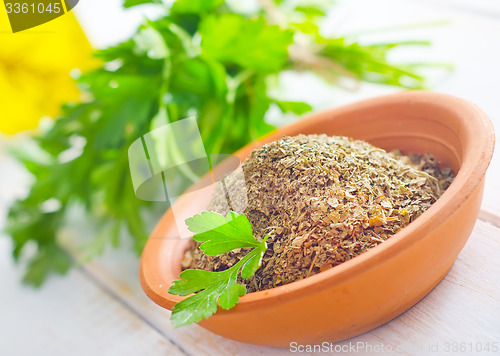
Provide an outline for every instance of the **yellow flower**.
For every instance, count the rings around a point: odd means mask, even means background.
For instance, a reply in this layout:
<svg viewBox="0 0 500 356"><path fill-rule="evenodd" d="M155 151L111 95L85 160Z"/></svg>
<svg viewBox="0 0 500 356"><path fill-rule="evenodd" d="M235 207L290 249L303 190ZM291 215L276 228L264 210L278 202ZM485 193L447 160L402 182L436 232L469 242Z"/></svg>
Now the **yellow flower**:
<svg viewBox="0 0 500 356"><path fill-rule="evenodd" d="M40 119L44 116L55 117L59 114L61 104L79 99L80 94L70 74L73 69L79 69L85 71L96 66L96 60L92 58L92 49L88 41L74 16L71 12L51 21L31 29L12 34L6 12L1 4L0 9L0 132L11 134L22 131L36 128Z"/></svg>

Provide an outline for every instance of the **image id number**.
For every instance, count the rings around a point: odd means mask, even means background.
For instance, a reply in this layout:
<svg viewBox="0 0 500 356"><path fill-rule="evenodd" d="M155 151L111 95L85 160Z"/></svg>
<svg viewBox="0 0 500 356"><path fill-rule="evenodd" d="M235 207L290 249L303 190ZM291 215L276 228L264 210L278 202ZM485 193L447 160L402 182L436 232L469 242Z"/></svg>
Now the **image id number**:
<svg viewBox="0 0 500 356"><path fill-rule="evenodd" d="M10 14L12 13L17 14L24 13L22 14L33 13L53 13L57 14L62 11L61 7L59 3L52 3L46 4L40 3L36 4L20 3L5 3L7 13Z"/></svg>

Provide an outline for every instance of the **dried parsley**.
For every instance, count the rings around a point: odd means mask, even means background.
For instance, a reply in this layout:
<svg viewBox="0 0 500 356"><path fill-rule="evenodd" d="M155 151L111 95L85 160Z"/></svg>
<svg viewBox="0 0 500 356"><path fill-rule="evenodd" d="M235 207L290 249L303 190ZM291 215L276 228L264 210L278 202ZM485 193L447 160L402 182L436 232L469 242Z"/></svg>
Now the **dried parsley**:
<svg viewBox="0 0 500 356"><path fill-rule="evenodd" d="M231 208L237 212L244 213L252 224L255 236L261 239L273 229L274 233L268 240L269 247L263 258L262 266L250 280L242 280L249 292L271 288L292 282L334 267L381 243L414 220L432 205L455 178L450 168L442 168L431 155L415 155L405 156L396 151L389 153L365 142L344 137L330 137L326 135L301 135L293 137L285 137L253 151L250 158L243 163L243 175L229 175L223 179L224 188L242 198L231 201ZM193 241L185 256L182 267L216 271L222 271L235 265L248 251L241 249L230 251L218 256L207 256L198 249L199 243ZM208 209L227 215L226 196L220 184Z"/></svg>

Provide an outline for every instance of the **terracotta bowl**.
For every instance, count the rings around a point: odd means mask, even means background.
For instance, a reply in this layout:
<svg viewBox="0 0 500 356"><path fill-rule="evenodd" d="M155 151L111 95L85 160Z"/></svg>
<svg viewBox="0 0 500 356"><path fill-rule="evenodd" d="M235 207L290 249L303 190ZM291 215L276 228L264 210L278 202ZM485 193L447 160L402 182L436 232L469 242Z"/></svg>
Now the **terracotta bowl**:
<svg viewBox="0 0 500 356"><path fill-rule="evenodd" d="M420 217L385 242L343 264L305 279L287 285L245 295L233 310L220 310L213 316L199 323L203 327L219 335L242 342L288 348L292 340L301 344L313 344L325 341L336 342L359 335L387 322L409 309L433 289L448 272L468 239L479 213L483 191L485 173L492 156L494 145L494 131L488 117L476 106L464 100L437 93L412 91L376 98L313 114L264 138L238 151L236 155L242 160L249 156L251 150L285 135L312 134L344 135L367 141L386 150L401 149L405 152L431 153L446 166L450 166L457 174L455 181L438 201ZM160 221L142 254L140 269L140 278L143 289L155 303L170 310L182 298L168 294L168 289L181 271L180 263L188 241L160 238L171 234L175 226L172 210L168 210ZM181 197L176 203L176 209L187 215L204 209L210 197L205 191L195 199L191 196Z"/></svg>

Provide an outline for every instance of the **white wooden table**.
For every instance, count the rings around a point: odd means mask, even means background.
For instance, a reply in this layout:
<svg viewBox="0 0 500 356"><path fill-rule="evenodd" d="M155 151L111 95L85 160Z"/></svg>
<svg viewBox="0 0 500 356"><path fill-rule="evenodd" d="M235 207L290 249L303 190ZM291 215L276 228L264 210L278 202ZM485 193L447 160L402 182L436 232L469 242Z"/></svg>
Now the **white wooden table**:
<svg viewBox="0 0 500 356"><path fill-rule="evenodd" d="M126 250L115 251L109 250L101 258L74 270L64 278L51 278L41 290L36 291L19 283L23 270L12 263L10 241L2 235L0 242L0 355L185 355L282 355L291 351L243 344L222 338L194 325L175 330L169 324L169 312L157 306L146 297L138 285L138 259ZM498 146L488 173L481 215L468 242L445 279L418 304L402 315L377 329L341 344L362 342L375 347L382 344L400 348L404 355L454 355L452 342L465 343L467 351L462 354L473 354L477 345L496 342L500 346L500 155ZM371 35L366 39L427 38L434 42L433 48L400 51L394 56L402 59L450 61L456 64L455 72L436 79L434 89L462 97L476 103L487 112L500 133L500 6L497 1L443 0L399 0L344 0L336 7L325 27L329 31L340 33L402 24L450 19L449 25L395 33L382 33ZM367 97L392 92L397 89L363 85L359 92L347 93L332 89L305 76L300 78L302 84L296 87L297 78L284 77L284 83L294 88L288 92L292 97L310 100L319 108L339 105ZM4 223L8 204L16 197L24 195L29 178L17 164L0 152L0 228ZM96 26L89 33L99 34L99 26L109 29L107 19L90 21L93 6L98 6L97 0L89 0L80 4L83 27ZM76 222L73 229L65 232L66 240L70 241L84 229Z"/></svg>

